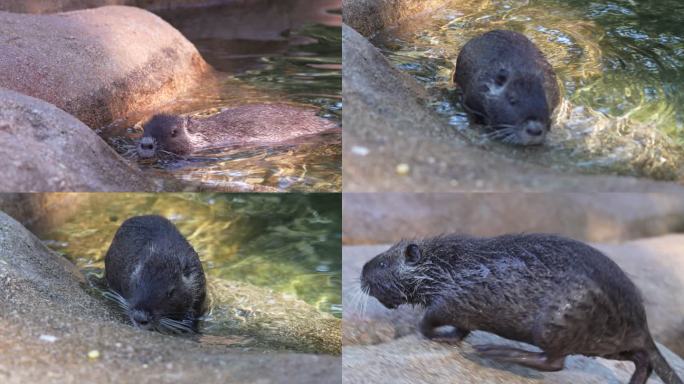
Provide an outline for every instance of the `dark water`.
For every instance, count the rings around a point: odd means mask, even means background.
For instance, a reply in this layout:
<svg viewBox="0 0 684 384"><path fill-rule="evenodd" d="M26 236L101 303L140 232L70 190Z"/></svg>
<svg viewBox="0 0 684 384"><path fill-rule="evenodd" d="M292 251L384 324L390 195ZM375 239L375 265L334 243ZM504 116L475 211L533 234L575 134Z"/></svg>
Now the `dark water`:
<svg viewBox="0 0 684 384"><path fill-rule="evenodd" d="M73 261L93 282L103 275L105 254L117 229L125 219L136 215L159 214L171 220L199 254L206 274L210 279L236 281L260 288L267 288L288 299L301 300L320 312L341 318L341 196L336 194L142 194L117 193L113 194L78 194L74 201L79 208L76 214L59 226L37 234L53 249ZM223 324L235 320L226 316L216 315L203 322L203 329L219 334L228 327ZM213 313L225 313L228 308L214 308Z"/></svg>
<svg viewBox="0 0 684 384"><path fill-rule="evenodd" d="M397 67L411 74L426 86L434 96L432 106L472 143L514 158L556 168L592 173L609 173L650 177L656 179L683 180L684 120L684 3L672 0L652 1L621 0L611 1L572 0L568 1L466 1L452 1L446 9L376 37L374 42ZM547 144L542 148L513 148L486 140L482 132L471 128L465 112L449 100L458 100L458 90L450 81L459 50L469 39L492 29L509 29L524 33L540 47L555 69L564 92L564 98Z"/></svg>
<svg viewBox="0 0 684 384"><path fill-rule="evenodd" d="M341 18L338 12L342 1L318 0L313 1L288 0L284 1L264 1L241 6L238 2L227 5L159 11L158 15L170 23L195 45L208 63L218 72L216 80L165 107L164 112L195 115L208 115L218 112L221 108L253 103L286 103L314 108L320 116L341 124ZM304 138L280 145L256 146L234 146L202 151L182 160L177 158L138 162L144 170L155 176L169 176L186 182L202 190L219 191L237 188L247 190L324 192L341 190L341 132L332 132ZM116 136L110 139L124 156L133 157L127 151L142 132L141 121L124 121L107 129Z"/></svg>

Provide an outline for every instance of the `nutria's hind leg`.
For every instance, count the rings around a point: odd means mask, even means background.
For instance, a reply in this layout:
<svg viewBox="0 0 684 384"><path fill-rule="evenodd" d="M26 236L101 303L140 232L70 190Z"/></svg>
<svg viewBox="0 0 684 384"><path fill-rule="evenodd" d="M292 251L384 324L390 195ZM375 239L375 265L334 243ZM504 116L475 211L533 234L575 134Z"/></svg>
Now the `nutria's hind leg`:
<svg viewBox="0 0 684 384"><path fill-rule="evenodd" d="M469 330L463 330L449 323L448 319L450 318L447 314L439 310L440 309L429 308L420 322L419 329L422 335L431 340L440 342L453 343L457 343L467 337L470 332ZM450 325L453 329L447 332L438 332L436 328Z"/></svg>
<svg viewBox="0 0 684 384"><path fill-rule="evenodd" d="M635 371L630 379L629 384L645 384L650 376L652 372L653 368L647 352L643 351L637 351L629 354L630 356L626 357L625 360L629 360L633 362L635 366Z"/></svg>
<svg viewBox="0 0 684 384"><path fill-rule="evenodd" d="M489 344L487 345L474 346L475 350L482 356L499 361L514 363L541 371L557 371L562 370L564 366L565 356L555 357L551 357L543 352L534 352L516 348Z"/></svg>

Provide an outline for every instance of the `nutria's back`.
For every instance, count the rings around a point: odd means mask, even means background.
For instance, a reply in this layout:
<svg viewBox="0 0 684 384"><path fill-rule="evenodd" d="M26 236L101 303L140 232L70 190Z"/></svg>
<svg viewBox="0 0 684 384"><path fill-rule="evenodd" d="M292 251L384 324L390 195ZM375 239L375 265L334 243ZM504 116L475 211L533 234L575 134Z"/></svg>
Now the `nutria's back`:
<svg viewBox="0 0 684 384"><path fill-rule="evenodd" d="M224 109L218 114L207 117L196 117L190 120L188 127L189 133L198 133L204 136L209 142L234 143L280 142L301 136L318 133L328 129L334 128L338 125L330 120L317 116L315 109L282 104L252 104Z"/></svg>
<svg viewBox="0 0 684 384"><path fill-rule="evenodd" d="M495 137L516 144L541 144L551 125L551 117L560 100L560 95L554 71L539 49L524 35L511 31L495 30L472 39L463 48L458 56L454 81L462 88L464 108L474 117L476 122L500 131Z"/></svg>
<svg viewBox="0 0 684 384"><path fill-rule="evenodd" d="M194 330L197 324L197 318L203 314L206 294L206 281L199 257L192 247L171 222L160 216L135 216L126 220L117 231L105 257L105 277L114 299L125 311L133 324L145 329Z"/></svg>

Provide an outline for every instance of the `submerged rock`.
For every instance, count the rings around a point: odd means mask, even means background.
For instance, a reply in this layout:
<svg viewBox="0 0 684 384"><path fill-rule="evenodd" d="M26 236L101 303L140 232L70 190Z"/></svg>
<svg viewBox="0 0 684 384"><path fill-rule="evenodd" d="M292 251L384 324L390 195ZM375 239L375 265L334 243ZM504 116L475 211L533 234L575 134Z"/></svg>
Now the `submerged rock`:
<svg viewBox="0 0 684 384"><path fill-rule="evenodd" d="M82 288L83 278L73 265L47 249L39 240L14 220L0 212L0 343L0 379L3 383L160 382L234 383L245 382L286 383L338 383L341 376L340 358L336 356L316 355L233 348L224 346L201 344L191 339L138 330L124 323L100 301L91 296Z"/></svg>
<svg viewBox="0 0 684 384"><path fill-rule="evenodd" d="M53 105L34 98L0 88L0 156L3 166L3 174L0 178L0 191L11 192L98 191L146 191L155 190L159 188L138 170L126 162L95 133L81 122Z"/></svg>
<svg viewBox="0 0 684 384"><path fill-rule="evenodd" d="M35 15L0 12L0 79L0 86L47 101L76 117L92 128L98 128L115 120L136 113L143 113L159 107L198 85L210 68L190 42L166 22L148 11L132 7L111 6L51 15Z"/></svg>

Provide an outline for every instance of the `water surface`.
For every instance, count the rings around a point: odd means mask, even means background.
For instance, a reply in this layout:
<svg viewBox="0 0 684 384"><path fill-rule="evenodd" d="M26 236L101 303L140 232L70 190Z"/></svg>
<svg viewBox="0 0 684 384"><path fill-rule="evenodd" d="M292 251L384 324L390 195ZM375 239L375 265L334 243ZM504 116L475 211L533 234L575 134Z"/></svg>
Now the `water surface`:
<svg viewBox="0 0 684 384"><path fill-rule="evenodd" d="M448 1L449 7L377 36L374 41L395 66L412 75L428 88L433 96L431 106L473 144L509 157L563 170L640 176L669 180L683 180L684 126L684 3L676 0L646 1L626 0L604 1L573 0L567 1L541 0L522 0L478 1ZM456 59L461 48L469 39L493 29L508 29L523 33L538 45L550 61L558 75L564 98L546 145L540 148L516 148L488 141L482 130L472 129L464 110L454 101L459 99L459 91L451 82Z"/></svg>
<svg viewBox="0 0 684 384"><path fill-rule="evenodd" d="M341 124L341 33L340 0L318 0L309 2L290 0L265 2L255 5L230 4L205 7L181 7L157 12L195 45L205 59L217 71L216 76L203 86L165 106L160 112L195 115L212 115L224 108L253 103L283 103L314 108L319 116ZM329 192L341 190L341 132L328 132L278 145L231 146L201 151L186 158L163 158L159 160L137 160L130 150L134 141L142 135L141 122L150 116L133 116L125 121L119 121L105 128L109 141L126 157L138 162L142 169L152 176L172 177L198 189L211 191L240 190Z"/></svg>
<svg viewBox="0 0 684 384"><path fill-rule="evenodd" d="M199 254L206 274L210 280L235 282L251 286L273 290L278 296L290 300L301 300L320 312L341 318L341 199L339 194L139 194L118 193L114 194L78 194L73 203L78 206L78 211L65 222L38 234L52 249L64 255L81 269L93 284L92 288L97 292L103 290L98 281L103 275L105 254L118 227L129 217L146 214L159 214L171 220ZM241 329L234 323L246 313L237 313L219 300L201 327L204 333L211 335L229 336ZM277 343L260 343L277 349ZM292 309L278 308L285 313Z"/></svg>

